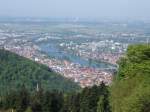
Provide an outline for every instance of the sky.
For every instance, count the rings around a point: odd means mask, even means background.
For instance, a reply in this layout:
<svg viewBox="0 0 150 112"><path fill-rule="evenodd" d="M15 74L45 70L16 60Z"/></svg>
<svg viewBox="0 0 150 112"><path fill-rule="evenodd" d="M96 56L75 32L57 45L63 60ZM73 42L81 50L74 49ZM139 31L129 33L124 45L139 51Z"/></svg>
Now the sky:
<svg viewBox="0 0 150 112"><path fill-rule="evenodd" d="M88 18L107 18L120 19L124 18L133 19L149 19L150 21L150 0L0 0L0 17L6 16L13 17L63 17L70 18L68 17Z"/></svg>

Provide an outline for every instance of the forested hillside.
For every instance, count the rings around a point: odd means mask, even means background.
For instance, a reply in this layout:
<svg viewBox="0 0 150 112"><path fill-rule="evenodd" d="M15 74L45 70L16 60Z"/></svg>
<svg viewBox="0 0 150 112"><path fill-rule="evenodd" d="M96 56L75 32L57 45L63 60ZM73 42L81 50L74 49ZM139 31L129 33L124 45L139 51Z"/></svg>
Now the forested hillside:
<svg viewBox="0 0 150 112"><path fill-rule="evenodd" d="M23 87L17 91L11 91L11 93L4 95L0 101L0 112L45 112L110 112L109 100L108 99L109 93L107 87L106 87L103 82L100 86L94 86L90 88L84 88L82 91L74 93L69 94L65 94L61 92L57 91L44 91L42 88L38 90L40 91L34 91L31 95L31 92L27 90L25 86L21 86Z"/></svg>
<svg viewBox="0 0 150 112"><path fill-rule="evenodd" d="M30 60L23 57L17 55L8 51L2 50L0 50L0 94L9 93L9 91L15 90L20 88L23 85L25 85L28 90L32 91L36 89L37 83L40 87L41 85L43 89L48 90L52 90L54 89L62 91L69 92L79 90L80 87L76 84L71 81L64 78L60 75L55 73L45 66L34 62Z"/></svg>
<svg viewBox="0 0 150 112"><path fill-rule="evenodd" d="M150 112L150 45L132 45L128 48L126 56L120 60L119 64L120 68L119 69L118 74L111 88L111 98L112 112Z"/></svg>
<svg viewBox="0 0 150 112"><path fill-rule="evenodd" d="M21 87L17 90L5 89L10 91L2 97L0 97L0 112L13 112L11 111L18 112L150 112L150 45L133 45L129 46L126 54L119 62L119 68L118 72L115 76L113 83L109 87L102 83L98 86L94 86L89 88L85 88L80 91L72 93L66 93L55 90L56 91L51 91L52 88L57 87L58 90L75 90L79 88L72 83L65 80L59 83L60 79L56 80L58 75L52 72L47 71L48 68L18 56L7 51L2 50L0 55L1 59L1 83L0 81L1 87L1 92L3 88L17 87L15 88ZM38 91L34 90L34 87L39 80L43 86ZM38 71L34 74L33 70L37 67L42 71ZM23 73L28 73L26 78L25 74L23 76L16 73L21 72ZM47 79L42 77L39 73L46 74ZM50 84L53 83L50 87L46 85L45 80ZM13 72L10 72L9 68L14 67ZM8 72L4 72L4 66L6 67ZM35 85L30 82L36 80ZM30 75L26 70L30 70ZM67 86L68 83L73 85ZM14 72L20 68L18 72ZM50 81L52 76L53 76L51 83ZM11 58L15 61L10 61ZM50 90L45 90L46 87ZM35 76L37 78L30 78ZM4 79L7 82L5 84ZM3 82L4 84L6 85L2 86ZM27 80L22 80L25 78ZM22 81L24 82L22 86ZM58 85L55 85L56 82ZM59 85L63 84L62 86Z"/></svg>

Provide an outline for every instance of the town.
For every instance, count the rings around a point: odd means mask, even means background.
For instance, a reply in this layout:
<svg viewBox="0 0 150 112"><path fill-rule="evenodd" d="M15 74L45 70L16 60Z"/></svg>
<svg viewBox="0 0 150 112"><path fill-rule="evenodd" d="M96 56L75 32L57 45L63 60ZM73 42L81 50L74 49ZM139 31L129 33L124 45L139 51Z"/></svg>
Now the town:
<svg viewBox="0 0 150 112"><path fill-rule="evenodd" d="M42 30L43 26L38 24L36 25L29 24L28 26L24 24L12 24L0 23L0 48L13 52L19 55L27 58L47 66L52 70L65 77L79 84L82 88L89 86L98 85L103 81L106 85L110 85L112 81L114 72L116 72L117 68L117 62L121 56L123 56L130 42L136 43L137 39L141 43L146 41L149 36L140 34L136 32L130 33L132 32L121 32L117 34L115 33L108 34L104 31L103 33L95 33L99 29L90 29L91 27L87 25L90 30L87 31L87 28L80 27L74 26L69 26L70 24L65 27L65 24L60 24L56 31L53 31L55 26L51 26L50 30L47 32L48 29ZM61 31L67 29L77 33L72 33L68 34L69 31L61 33ZM127 40L122 43L122 39ZM63 26L65 29L59 29ZM138 37L142 35L143 39ZM17 30L16 31L16 27L21 29ZM94 38L91 38L91 34L92 36ZM125 38L129 36L130 38ZM85 33L83 36L83 32Z"/></svg>
<svg viewBox="0 0 150 112"><path fill-rule="evenodd" d="M15 53L19 55L30 59L39 63L43 64L47 66L49 66L49 68L62 75L65 77L70 79L77 83L82 87L84 87L96 85L100 84L102 81L106 84L108 85L111 83L112 79L112 74L108 72L107 72L97 69L86 67L81 67L80 65L72 63L68 61L64 60L60 60L52 59L48 58L45 54L40 53L38 50L38 46L34 45L30 43L24 43L26 41L24 40L16 41L16 39L12 40L11 39L11 44L6 45L5 44L3 48L1 44L1 49L4 48L4 49ZM18 42L20 42L21 44L21 41L25 44L17 45ZM2 40L1 42L4 44Z"/></svg>

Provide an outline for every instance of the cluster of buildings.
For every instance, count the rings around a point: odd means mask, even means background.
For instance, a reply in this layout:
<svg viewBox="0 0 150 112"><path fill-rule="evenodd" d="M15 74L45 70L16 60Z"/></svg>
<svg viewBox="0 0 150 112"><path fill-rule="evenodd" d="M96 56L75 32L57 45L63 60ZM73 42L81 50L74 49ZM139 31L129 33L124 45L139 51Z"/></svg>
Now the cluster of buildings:
<svg viewBox="0 0 150 112"><path fill-rule="evenodd" d="M98 61L103 61L115 65L120 57L123 55L126 50L129 43L143 42L150 37L143 34L145 33L131 32L118 31L116 32L100 31L100 28L92 29L90 26L74 28L74 25L68 26L64 26L64 23L61 29L57 25L53 27L48 27L46 28L39 25L35 25L29 24L31 25L19 24L0 24L0 48L6 49L19 55L35 61L39 63L43 64L47 66L54 71L67 78L79 84L82 88L89 86L98 85L102 82L108 85L112 82L113 75L111 72L103 70L99 68L86 67L63 59L62 60L48 57L47 54L43 53L37 45L37 43L51 42L49 41L55 42L56 46L62 50L68 53L72 53L76 55L85 59L90 59ZM47 30L44 32L40 30L45 28ZM127 27L124 24L123 27ZM50 31L49 28L53 28ZM105 27L108 28L107 24Z"/></svg>
<svg viewBox="0 0 150 112"><path fill-rule="evenodd" d="M23 39L20 39L12 38L11 41L7 41L10 39L6 38L5 39L7 40L2 39L0 42L3 44L0 44L2 48L15 53L21 56L28 58L37 62L43 64L47 66L54 71L67 78L72 80L77 83L82 87L92 86L95 85L99 85L102 81L106 84L110 84L112 80L112 74L108 72L100 70L100 69L91 68L87 67L82 67L78 64L74 64L74 63L64 60L60 60L53 58L49 58L46 54L42 54L39 50L38 46L34 45L34 44Z"/></svg>
<svg viewBox="0 0 150 112"><path fill-rule="evenodd" d="M113 76L111 72L105 71L99 68L95 68L82 66L66 60L65 59L61 60L55 58L51 58L49 57L45 54L41 52L39 47L34 43L37 43L47 41L51 39L60 39L59 37L59 33L55 33L55 35L49 37L49 33L41 33L32 31L26 32L22 31L18 31L12 30L12 29L9 25L5 25L6 29L1 29L0 27L0 48L6 49L19 55L35 61L39 63L43 64L47 66L54 71L67 78L72 80L77 83L82 87L92 86L94 85L98 85L102 82L103 82L108 85L111 83ZM113 41L105 40L106 41L102 41L84 42L79 44L72 41L69 42L71 43L60 43L59 46L62 49L70 52L70 51L83 58L86 59L102 60L107 62L109 63L116 64L116 62L119 58L122 53L126 49L126 45L124 44L117 43ZM87 38L86 36L82 35L78 35L78 38L83 37L83 38ZM67 39L69 37L65 37L67 41Z"/></svg>
<svg viewBox="0 0 150 112"><path fill-rule="evenodd" d="M107 40L103 41L96 42L96 41L83 43L79 43L81 44L71 42L69 43L62 43L61 42L60 47L62 47L66 50L72 52L77 55L82 57L95 60L99 60L107 62L112 64L116 64L116 63L126 50L128 45L129 44L123 44L116 42L112 41L114 40L108 41L110 40Z"/></svg>
<svg viewBox="0 0 150 112"><path fill-rule="evenodd" d="M98 85L102 82L103 82L108 85L111 83L112 79L113 78L112 73L100 70L101 69L97 69L86 67L81 67L80 65L72 63L68 61L64 60L58 60L54 59L46 58L46 56L41 56L43 57L35 57L35 61L43 64L49 66L49 68L50 68L56 72L73 81L77 83L82 87L84 88L85 87L89 86Z"/></svg>

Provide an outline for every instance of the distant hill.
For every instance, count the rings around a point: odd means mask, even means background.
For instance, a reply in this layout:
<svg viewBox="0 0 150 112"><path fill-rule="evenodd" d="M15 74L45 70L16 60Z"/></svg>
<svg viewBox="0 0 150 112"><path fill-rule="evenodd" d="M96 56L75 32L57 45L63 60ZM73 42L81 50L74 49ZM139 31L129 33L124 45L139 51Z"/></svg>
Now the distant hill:
<svg viewBox="0 0 150 112"><path fill-rule="evenodd" d="M120 60L119 65L119 70L115 80L111 88L111 100L112 112L150 112L150 45L147 44L143 45L132 45L128 47L127 53L125 57Z"/></svg>
<svg viewBox="0 0 150 112"><path fill-rule="evenodd" d="M48 90L58 90L68 92L76 91L77 90L81 88L78 85L71 81L52 71L46 66L41 64L39 64L23 57L17 55L8 51L2 50L0 50L0 94L3 94L12 90L16 90L23 86L24 84L29 90L34 91L36 88L37 82L43 89Z"/></svg>

